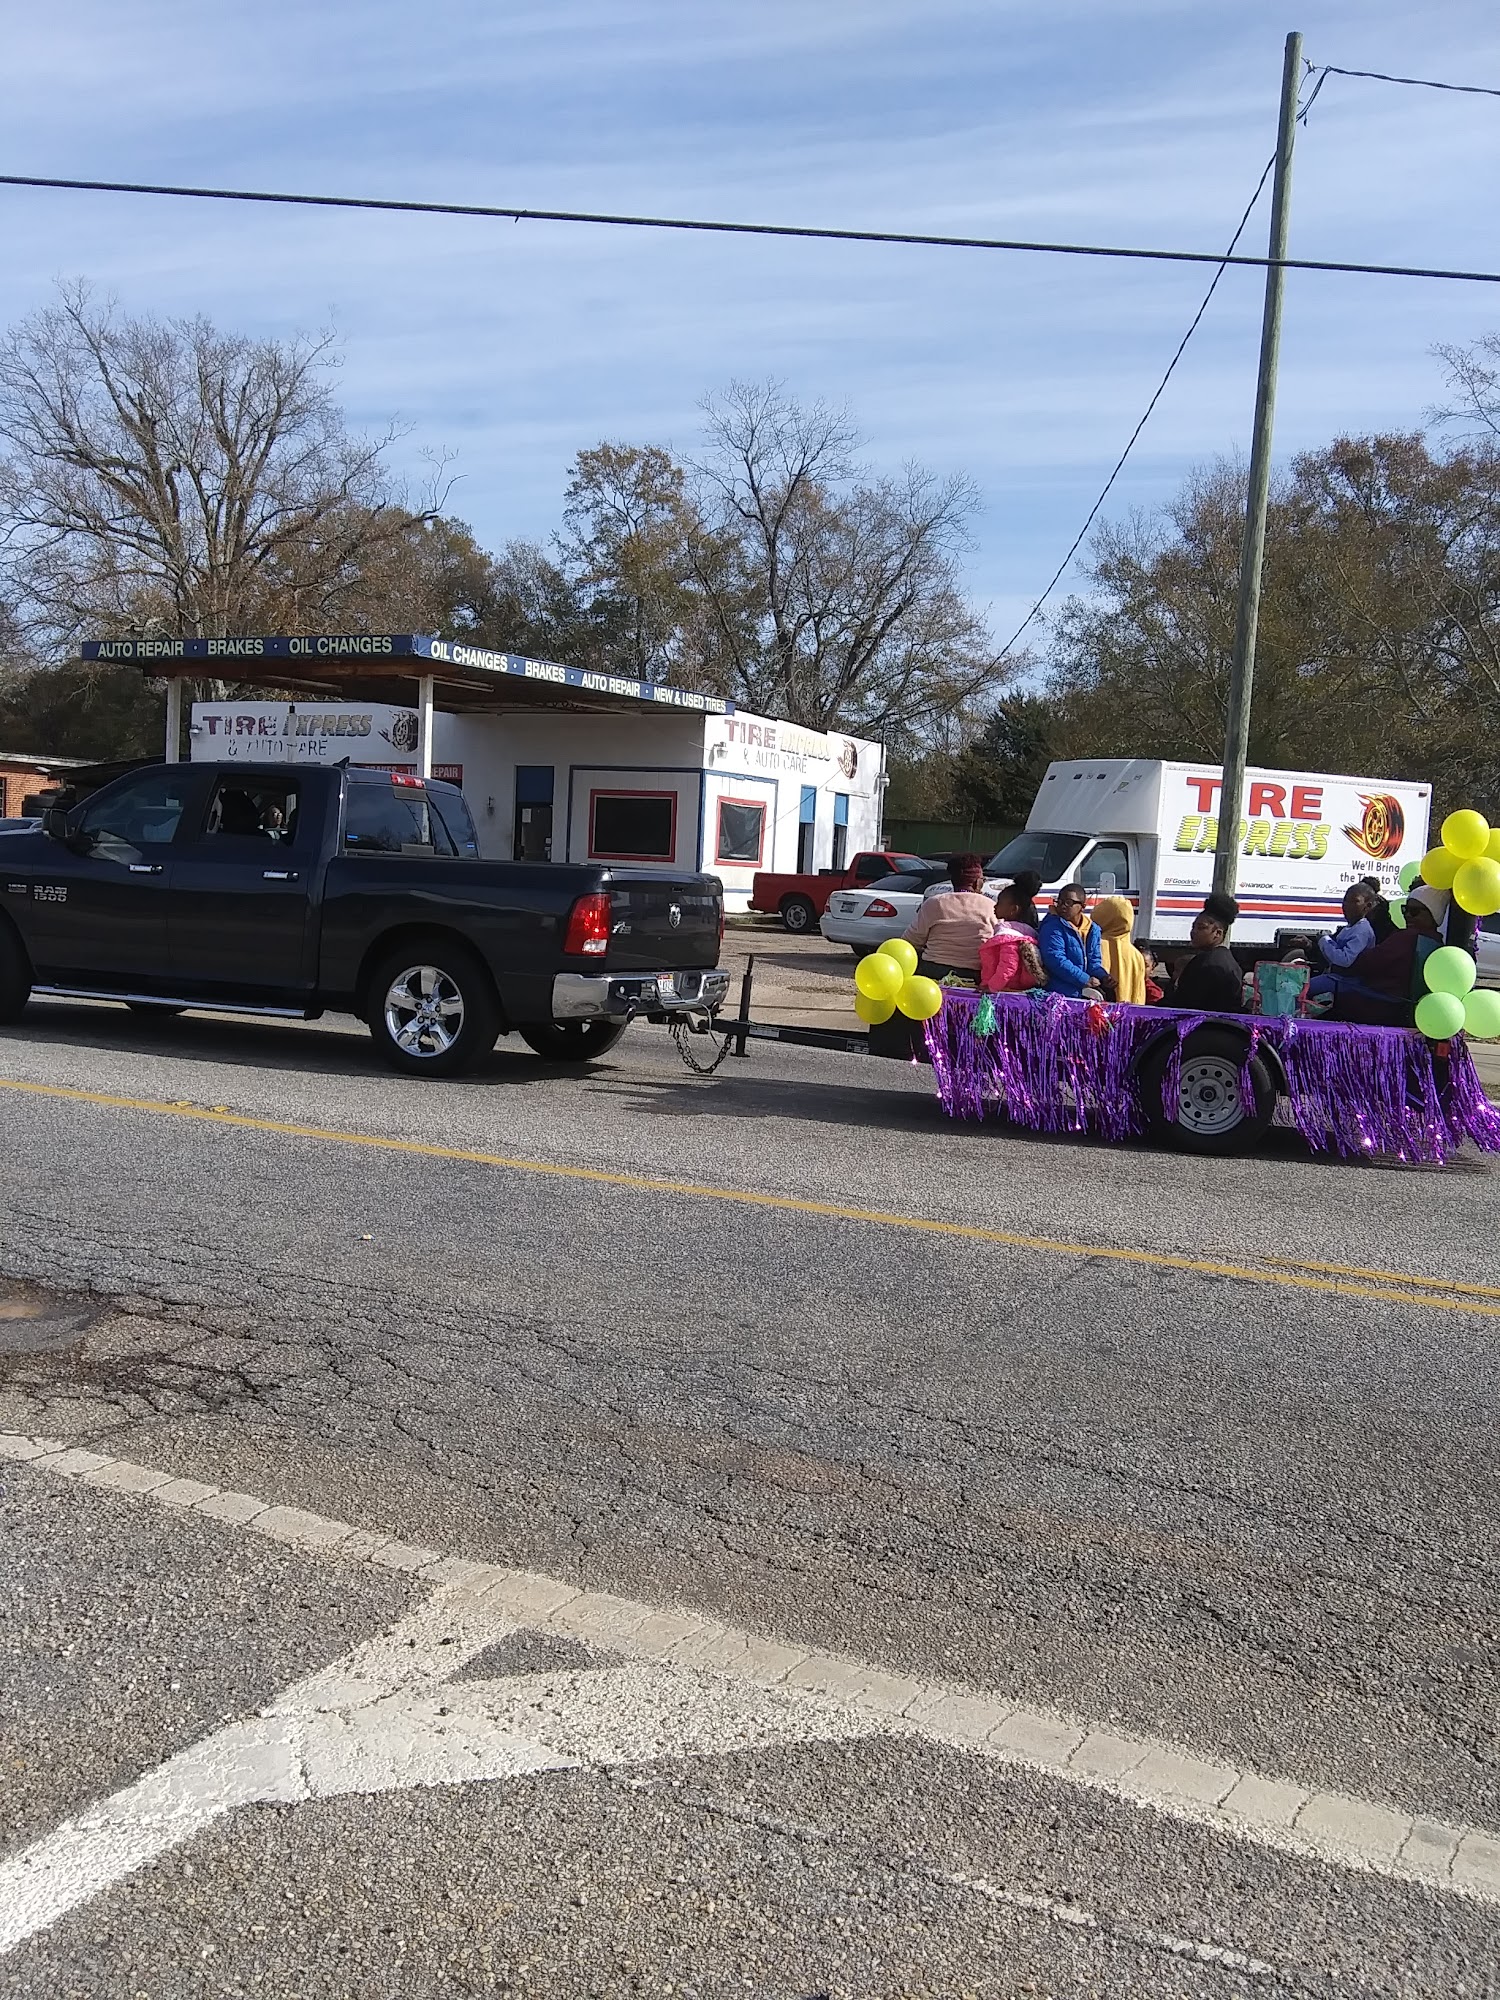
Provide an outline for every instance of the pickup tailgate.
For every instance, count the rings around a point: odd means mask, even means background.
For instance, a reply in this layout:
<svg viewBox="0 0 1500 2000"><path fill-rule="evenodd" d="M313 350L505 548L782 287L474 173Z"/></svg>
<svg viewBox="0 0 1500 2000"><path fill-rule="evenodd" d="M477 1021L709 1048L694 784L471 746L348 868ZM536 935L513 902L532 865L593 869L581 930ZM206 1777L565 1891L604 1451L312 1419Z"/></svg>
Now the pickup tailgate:
<svg viewBox="0 0 1500 2000"><path fill-rule="evenodd" d="M715 876L680 879L640 876L624 878L614 876L608 884L611 907L611 929L606 964L608 970L658 970L712 968L719 960L722 901L721 887Z"/></svg>

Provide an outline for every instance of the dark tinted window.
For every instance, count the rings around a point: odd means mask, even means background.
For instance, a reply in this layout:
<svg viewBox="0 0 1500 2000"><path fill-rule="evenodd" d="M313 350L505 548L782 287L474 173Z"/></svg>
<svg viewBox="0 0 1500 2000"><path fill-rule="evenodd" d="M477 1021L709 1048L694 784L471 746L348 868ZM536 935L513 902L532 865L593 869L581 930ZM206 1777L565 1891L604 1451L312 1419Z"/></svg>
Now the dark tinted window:
<svg viewBox="0 0 1500 2000"><path fill-rule="evenodd" d="M250 838L288 845L295 836L298 811L298 791L294 782L279 780L248 782L240 778L224 776L217 782L204 826L204 838Z"/></svg>
<svg viewBox="0 0 1500 2000"><path fill-rule="evenodd" d="M103 859L130 860L143 849L168 845L175 836L193 781L190 767L162 767L140 773L95 796L82 809L77 829L92 853Z"/></svg>
<svg viewBox="0 0 1500 2000"><path fill-rule="evenodd" d="M948 881L946 868L938 868L930 871L924 870L921 874L903 872L884 876L860 886L874 892L923 894L938 880Z"/></svg>
<svg viewBox="0 0 1500 2000"><path fill-rule="evenodd" d="M594 794L591 803L590 858L658 860L671 861L675 852L676 794L599 793Z"/></svg>
<svg viewBox="0 0 1500 2000"><path fill-rule="evenodd" d="M764 804L723 799L719 802L716 857L719 862L759 865L762 857L766 811Z"/></svg>
<svg viewBox="0 0 1500 2000"><path fill-rule="evenodd" d="M465 801L458 791L432 789L428 794L429 808L433 818L435 839L440 829L447 839L447 851L466 858L478 858L477 832Z"/></svg>
<svg viewBox="0 0 1500 2000"><path fill-rule="evenodd" d="M1010 877L1023 870L1033 870L1040 875L1044 884L1053 883L1066 876L1085 844L1085 836L1058 832L1026 831L1016 836L988 862L985 872L988 877Z"/></svg>
<svg viewBox="0 0 1500 2000"><path fill-rule="evenodd" d="M346 803L344 845L347 851L393 853L435 851L427 796L424 790L355 782L350 784ZM442 845L444 852L453 852L453 844L443 832Z"/></svg>

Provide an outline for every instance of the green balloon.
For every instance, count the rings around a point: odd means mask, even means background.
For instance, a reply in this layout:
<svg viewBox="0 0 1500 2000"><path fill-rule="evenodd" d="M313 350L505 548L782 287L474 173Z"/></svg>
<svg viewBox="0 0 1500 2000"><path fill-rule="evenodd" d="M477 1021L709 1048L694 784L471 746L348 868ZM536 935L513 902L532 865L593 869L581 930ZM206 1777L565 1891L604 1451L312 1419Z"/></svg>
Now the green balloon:
<svg viewBox="0 0 1500 2000"><path fill-rule="evenodd" d="M1428 992L1417 1004L1415 1010L1415 1026L1425 1037L1434 1042L1446 1041L1461 1031L1465 1024L1465 1003L1458 995L1446 992Z"/></svg>
<svg viewBox="0 0 1500 2000"><path fill-rule="evenodd" d="M1476 962L1467 952L1456 946L1445 945L1432 952L1424 962L1424 978L1430 994L1460 997L1474 987L1477 975Z"/></svg>
<svg viewBox="0 0 1500 2000"><path fill-rule="evenodd" d="M1406 929L1405 899L1392 899L1387 906L1388 914L1393 925L1398 929Z"/></svg>
<svg viewBox="0 0 1500 2000"><path fill-rule="evenodd" d="M1471 1036L1481 1039L1500 1038L1500 991L1492 989L1474 989L1464 999L1465 1030Z"/></svg>
<svg viewBox="0 0 1500 2000"><path fill-rule="evenodd" d="M1401 888L1404 892L1409 892L1420 878L1421 870L1421 861L1413 861L1404 865L1398 874L1398 881Z"/></svg>

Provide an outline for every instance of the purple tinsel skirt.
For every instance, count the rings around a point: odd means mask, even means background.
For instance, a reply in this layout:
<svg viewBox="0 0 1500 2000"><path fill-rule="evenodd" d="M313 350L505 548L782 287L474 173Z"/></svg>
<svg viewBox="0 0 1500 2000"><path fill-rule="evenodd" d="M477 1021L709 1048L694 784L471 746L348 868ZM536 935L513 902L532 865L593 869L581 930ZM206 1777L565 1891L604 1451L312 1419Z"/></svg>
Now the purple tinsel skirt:
<svg viewBox="0 0 1500 2000"><path fill-rule="evenodd" d="M1165 1105L1176 1104L1182 1038L1222 1016L1114 1004L1102 1010L1105 1026L1098 1031L1099 1010L1047 993L992 996L994 1032L976 1036L973 1023L981 998L949 991L940 1014L926 1025L926 1038L943 1107L952 1117L980 1119L991 1113L1033 1131L1090 1133L1115 1141L1144 1134L1147 1128L1134 1066L1143 1047L1165 1029L1178 1035L1162 1084ZM1262 1044L1276 1048L1286 1073L1291 1122L1311 1148L1350 1157L1385 1156L1412 1163L1440 1163L1452 1156L1466 1138L1485 1152L1500 1153L1500 1111L1486 1096L1462 1036L1449 1043L1446 1080L1440 1084L1429 1043L1416 1031L1291 1018L1239 1016L1233 1022L1248 1032L1251 1054Z"/></svg>

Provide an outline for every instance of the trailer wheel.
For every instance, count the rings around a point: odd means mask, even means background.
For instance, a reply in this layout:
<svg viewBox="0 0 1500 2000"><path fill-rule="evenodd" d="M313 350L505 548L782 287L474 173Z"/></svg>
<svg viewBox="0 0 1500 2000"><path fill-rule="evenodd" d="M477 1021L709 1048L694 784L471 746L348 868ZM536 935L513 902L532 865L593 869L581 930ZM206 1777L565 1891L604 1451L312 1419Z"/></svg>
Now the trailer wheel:
<svg viewBox="0 0 1500 2000"><path fill-rule="evenodd" d="M518 1025L516 1031L531 1049L543 1058L563 1062L585 1062L604 1055L615 1046L626 1030L629 1022L599 1019Z"/></svg>
<svg viewBox="0 0 1500 2000"><path fill-rule="evenodd" d="M781 902L779 909L784 928L790 933L798 935L805 934L814 927L817 913L811 901L804 896L789 896Z"/></svg>
<svg viewBox="0 0 1500 2000"><path fill-rule="evenodd" d="M1173 1046L1172 1035L1161 1036L1142 1059L1137 1082L1151 1137L1197 1154L1226 1155L1253 1149L1271 1123L1277 1095L1267 1067L1258 1055L1246 1060L1246 1037L1233 1029L1205 1026L1194 1031L1182 1041L1178 1102L1171 1114L1163 1104L1163 1085ZM1243 1081L1247 1070L1251 1088L1248 1103Z"/></svg>

